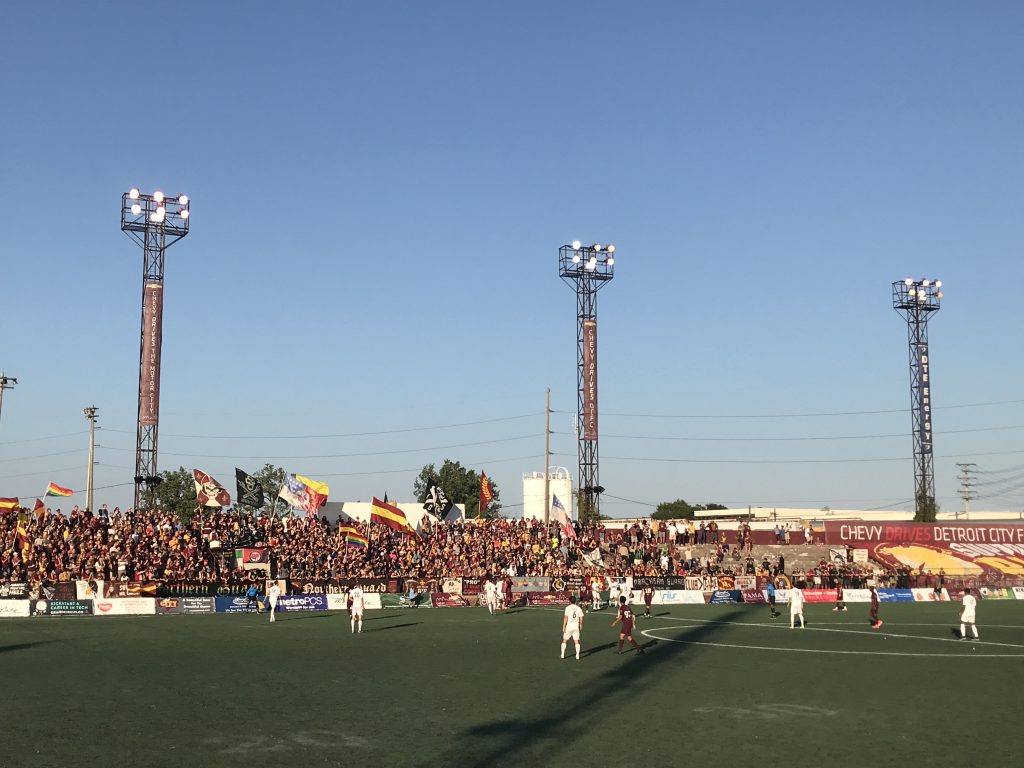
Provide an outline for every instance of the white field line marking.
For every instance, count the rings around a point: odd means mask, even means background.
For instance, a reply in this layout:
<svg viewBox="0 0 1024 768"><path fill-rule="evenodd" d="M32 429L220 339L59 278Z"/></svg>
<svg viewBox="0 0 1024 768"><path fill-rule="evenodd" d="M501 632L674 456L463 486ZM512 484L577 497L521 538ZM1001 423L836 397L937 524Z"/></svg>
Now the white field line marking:
<svg viewBox="0 0 1024 768"><path fill-rule="evenodd" d="M1024 654L961 654L923 653L888 651L862 651L831 649L786 648L771 646L743 645L714 642L694 641L661 637L654 634L655 630L645 630L640 633L646 637L660 641L704 646L751 650L758 650L784 652L833 654L848 655L873 655L906 657L951 658L970 658L974 659L989 658L1024 658Z"/></svg>
<svg viewBox="0 0 1024 768"><path fill-rule="evenodd" d="M812 631L868 635L908 639L958 643L963 641L958 638L947 638L902 634L872 630L835 629L812 626L807 626L804 631ZM721 624L737 626L760 627L779 629L786 628L786 623L732 622L730 621L695 619L671 617L658 617L664 620L668 620L704 624ZM1001 643L984 641L986 645L1024 649L1024 645L1007 643ZM953 627L953 624L937 625Z"/></svg>

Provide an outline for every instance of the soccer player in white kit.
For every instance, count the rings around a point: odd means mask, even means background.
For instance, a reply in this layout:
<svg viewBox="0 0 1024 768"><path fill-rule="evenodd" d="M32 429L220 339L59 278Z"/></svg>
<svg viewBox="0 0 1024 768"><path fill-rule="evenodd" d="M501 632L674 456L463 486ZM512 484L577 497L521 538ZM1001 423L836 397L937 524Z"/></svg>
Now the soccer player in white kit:
<svg viewBox="0 0 1024 768"><path fill-rule="evenodd" d="M497 607L497 585L488 577L485 582L484 587L485 602L490 614L493 615Z"/></svg>
<svg viewBox="0 0 1024 768"><path fill-rule="evenodd" d="M576 659L580 660L580 632L582 627L584 616L584 612L576 603L576 598L573 594L569 596L570 604L565 609L563 619L561 650L561 658L564 659L566 646L569 639L574 639Z"/></svg>
<svg viewBox="0 0 1024 768"><path fill-rule="evenodd" d="M978 630L976 624L976 611L977 599L974 597L972 588L967 587L964 591L960 621L960 639L967 640L966 625L970 625L974 639L980 639Z"/></svg>
<svg viewBox="0 0 1024 768"><path fill-rule="evenodd" d="M804 596L802 590L795 586L789 590L790 622L791 630L795 625L795 618L799 616L801 629L805 628L804 615Z"/></svg>
<svg viewBox="0 0 1024 768"><path fill-rule="evenodd" d="M596 577L591 581L592 610L600 610L601 606L601 592L599 584Z"/></svg>
<svg viewBox="0 0 1024 768"><path fill-rule="evenodd" d="M351 601L351 633L361 633L362 629L364 605L364 597L362 589L357 585L348 591L348 596Z"/></svg>
<svg viewBox="0 0 1024 768"><path fill-rule="evenodd" d="M275 580L271 585L267 592L270 609L270 621L271 623L275 622L275 615L278 598L280 594L280 588L277 582Z"/></svg>

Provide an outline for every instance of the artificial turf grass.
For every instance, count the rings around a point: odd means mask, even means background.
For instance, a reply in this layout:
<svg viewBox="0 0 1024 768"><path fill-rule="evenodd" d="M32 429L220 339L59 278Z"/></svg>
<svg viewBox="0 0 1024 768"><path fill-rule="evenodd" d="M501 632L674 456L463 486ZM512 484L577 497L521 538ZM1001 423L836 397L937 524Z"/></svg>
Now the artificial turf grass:
<svg viewBox="0 0 1024 768"><path fill-rule="evenodd" d="M126 760L152 766L326 765L331 766L571 766L683 760L743 765L764 761L765 752L789 765L901 765L987 765L1019 762L1022 756L1013 707L1024 673L1024 603L985 601L979 608L983 643L951 642L957 606L949 604L883 605L884 629L869 630L865 605L837 615L826 605L807 606L808 630L789 630L787 610L773 624L765 606L655 607L656 617L638 621L637 641L647 644L648 654L616 656L609 611L586 615L583 633L584 659L558 659L561 612L529 608L491 617L481 608L368 611L362 635L352 636L346 614L282 614L272 627L265 615L165 616L136 618L4 620L0 625L0 672L8 692L9 716L0 763L6 766L103 766ZM785 650L749 650L720 645L756 645ZM848 654L806 653L802 651L849 650Z"/></svg>

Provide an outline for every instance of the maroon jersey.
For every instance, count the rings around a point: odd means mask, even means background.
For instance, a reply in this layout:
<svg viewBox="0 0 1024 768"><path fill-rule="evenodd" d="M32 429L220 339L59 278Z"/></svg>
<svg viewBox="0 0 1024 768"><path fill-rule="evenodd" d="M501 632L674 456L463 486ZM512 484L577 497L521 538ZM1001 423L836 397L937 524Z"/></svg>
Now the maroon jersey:
<svg viewBox="0 0 1024 768"><path fill-rule="evenodd" d="M876 592L871 592L871 598L870 611L872 616L877 616L879 608L879 600Z"/></svg>
<svg viewBox="0 0 1024 768"><path fill-rule="evenodd" d="M654 590L652 586L645 586L642 591L643 597L645 604L650 605L653 599L654 594Z"/></svg>
<svg viewBox="0 0 1024 768"><path fill-rule="evenodd" d="M836 585L836 601L839 602L843 601L843 589L842 585Z"/></svg>
<svg viewBox="0 0 1024 768"><path fill-rule="evenodd" d="M632 632L634 621L634 616L632 610L629 605L620 605L619 610L619 618L621 621L621 626L620 633L626 635L630 635Z"/></svg>

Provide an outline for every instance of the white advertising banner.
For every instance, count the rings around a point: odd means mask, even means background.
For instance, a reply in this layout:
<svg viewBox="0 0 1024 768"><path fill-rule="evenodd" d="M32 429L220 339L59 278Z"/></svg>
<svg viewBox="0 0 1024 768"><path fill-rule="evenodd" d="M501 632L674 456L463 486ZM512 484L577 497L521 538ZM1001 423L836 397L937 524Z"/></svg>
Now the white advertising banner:
<svg viewBox="0 0 1024 768"><path fill-rule="evenodd" d="M13 600L8 599L0 600L0 618L21 618L30 616L30 600L15 599Z"/></svg>
<svg viewBox="0 0 1024 768"><path fill-rule="evenodd" d="M337 594L327 593L327 610L347 610L347 594ZM368 593L364 592L364 608L368 610L382 609L382 605L380 593Z"/></svg>
<svg viewBox="0 0 1024 768"><path fill-rule="evenodd" d="M662 590L657 592L656 591L654 603L661 605L698 604L703 605L705 602L704 592L697 590Z"/></svg>
<svg viewBox="0 0 1024 768"><path fill-rule="evenodd" d="M109 598L94 600L94 615L101 616L128 615L156 615L155 598Z"/></svg>

